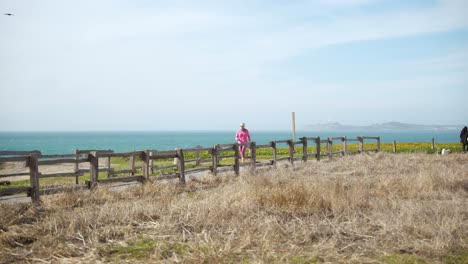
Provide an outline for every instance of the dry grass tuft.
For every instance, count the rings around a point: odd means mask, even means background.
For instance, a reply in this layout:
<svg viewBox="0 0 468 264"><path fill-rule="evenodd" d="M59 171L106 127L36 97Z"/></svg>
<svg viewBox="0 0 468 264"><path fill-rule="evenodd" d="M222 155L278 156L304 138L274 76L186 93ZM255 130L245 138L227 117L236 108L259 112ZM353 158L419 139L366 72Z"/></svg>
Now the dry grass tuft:
<svg viewBox="0 0 468 264"><path fill-rule="evenodd" d="M329 161L311 161L301 167L272 169L241 177L228 176L222 177L207 176L191 180L184 186L171 183L154 183L117 192L101 189L93 193L76 192L45 197L39 209L28 204L0 205L0 263L25 262L121 262L144 263L148 262L223 263L312 263L329 262L374 263L425 262L467 263L468 256L468 155L456 154L449 155L405 154L396 155L380 153L344 157Z"/></svg>

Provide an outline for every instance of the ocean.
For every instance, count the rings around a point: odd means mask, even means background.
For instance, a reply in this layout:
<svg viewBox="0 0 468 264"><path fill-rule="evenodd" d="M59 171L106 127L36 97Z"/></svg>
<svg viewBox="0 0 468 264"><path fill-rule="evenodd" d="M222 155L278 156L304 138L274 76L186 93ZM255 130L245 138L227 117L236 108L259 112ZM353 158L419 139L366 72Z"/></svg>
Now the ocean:
<svg viewBox="0 0 468 264"><path fill-rule="evenodd" d="M176 148L190 148L198 146L208 147L217 144L227 144L234 143L235 131L203 132L199 131L149 132L114 132L0 132L0 151L23 151L38 150L45 154L71 154L76 149L110 149L116 152L124 152L147 149L160 150L172 150ZM436 143L450 143L459 141L459 131L413 131L409 132L379 131L346 132L340 131L317 132L309 131L296 131L297 139L304 136L309 137L337 137L346 136L351 139L360 136L381 136L381 142L415 142L430 142L434 136ZM250 131L252 140L259 144L265 144L274 140L284 140L292 138L292 132L284 131Z"/></svg>

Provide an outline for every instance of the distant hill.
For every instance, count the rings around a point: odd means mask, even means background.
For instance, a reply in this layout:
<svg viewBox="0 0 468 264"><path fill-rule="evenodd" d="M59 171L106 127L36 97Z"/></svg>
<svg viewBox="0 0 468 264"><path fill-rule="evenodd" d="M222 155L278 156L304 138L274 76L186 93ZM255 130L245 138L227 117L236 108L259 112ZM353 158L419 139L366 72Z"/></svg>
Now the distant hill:
<svg viewBox="0 0 468 264"><path fill-rule="evenodd" d="M421 125L405 123L397 122L393 122L379 123L366 126L343 125L337 122L331 122L329 123L313 124L305 126L303 129L307 131L331 131L335 130L348 131L446 131L461 130L462 125Z"/></svg>

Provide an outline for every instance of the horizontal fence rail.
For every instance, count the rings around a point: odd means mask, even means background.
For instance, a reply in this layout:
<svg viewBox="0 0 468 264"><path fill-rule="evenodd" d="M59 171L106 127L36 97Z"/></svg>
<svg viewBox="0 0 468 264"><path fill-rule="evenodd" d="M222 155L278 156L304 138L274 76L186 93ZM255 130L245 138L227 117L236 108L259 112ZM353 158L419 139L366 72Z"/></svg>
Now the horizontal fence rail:
<svg viewBox="0 0 468 264"><path fill-rule="evenodd" d="M10 187L0 189L0 196L6 196L25 192L31 198L33 203L39 203L41 195L68 191L72 190L95 189L99 184L119 182L138 182L145 183L149 181L168 179L178 179L183 185L186 181L186 175L207 171L217 176L218 172L232 171L239 176L241 167L246 167L254 171L256 167L269 166L276 166L277 162L286 161L293 165L295 161L307 162L310 158L319 161L324 157L331 159L335 155L357 154L369 151L380 151L380 137L361 136L356 138L338 137L321 138L317 137L303 137L296 141L290 139L272 141L267 144L258 145L254 142L227 144L217 144L211 147L198 146L193 148L170 150L146 150L117 153L112 150L75 150L75 154L62 154L44 155L39 151L0 151L0 163L7 162L23 162L30 172L17 172L5 174L0 174L0 178L20 176L29 176L29 186L21 187ZM40 188L41 179L56 177L75 177L75 186L55 188ZM72 171L66 172L42 173L40 169L43 166L52 166L59 164L72 164ZM116 158L128 160L128 168L118 168L112 167L111 158ZM271 151L271 160L257 160L257 151L261 149ZM249 152L244 163L240 163L240 146L246 146ZM358 150L354 153L348 151L347 142L359 142ZM375 149L364 149L364 140L376 140ZM333 144L341 144L341 150L333 152ZM85 176L90 178L81 185L78 178ZM107 177L100 177L99 172L105 173ZM205 158L201 158L201 152L205 153Z"/></svg>

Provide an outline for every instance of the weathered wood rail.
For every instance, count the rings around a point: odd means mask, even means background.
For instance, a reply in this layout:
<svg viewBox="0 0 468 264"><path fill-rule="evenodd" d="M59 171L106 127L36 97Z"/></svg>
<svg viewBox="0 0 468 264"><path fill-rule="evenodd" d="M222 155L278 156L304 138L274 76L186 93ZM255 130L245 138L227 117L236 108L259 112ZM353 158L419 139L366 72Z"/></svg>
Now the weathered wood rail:
<svg viewBox="0 0 468 264"><path fill-rule="evenodd" d="M198 146L194 148L178 149L170 151L148 150L117 153L111 150L76 150L74 154L64 154L44 155L39 151L0 151L0 163L7 162L24 162L29 169L28 173L23 172L4 174L0 174L0 178L29 175L29 187L10 187L0 189L0 196L6 196L25 192L31 199L33 203L40 203L40 195L84 189L94 189L100 184L118 182L138 182L145 183L150 181L166 179L178 179L183 185L186 181L186 175L207 171L214 175L226 171L234 171L235 175L240 175L240 167L247 167L254 171L257 167L268 166L276 166L277 162L288 161L293 165L296 161L307 162L310 158L319 161L324 157L332 159L334 155L340 155L357 154L369 151L380 151L380 137L368 137L362 136L357 138L337 137L322 138L318 137L302 137L299 141L287 140L272 141L268 144L258 145L254 142L227 144L217 144L212 147L204 147ZM75 185L55 188L40 188L41 179L55 177L75 177ZM65 164L74 164L74 171L43 174L39 167L47 165ZM111 168L111 158L124 158L129 160L129 167L125 169ZM263 149L271 149L271 159L257 160L257 151ZM240 153L239 149L242 145L248 147L249 152L245 163L240 163ZM376 140L376 149L364 149L364 140ZM348 152L348 142L357 142L359 146L357 152ZM341 143L341 150L333 152L333 145L336 141ZM90 178L80 185L79 177L83 177L88 173ZM210 158L203 160L199 154L204 151ZM315 150L311 153L308 146L315 146ZM287 153L278 153L280 149L287 149ZM195 155L195 159L186 159L186 157ZM79 164L85 164L87 168L80 168ZM135 166L137 161L142 166ZM127 173L129 176L120 176ZM104 160L104 164L99 163ZM100 172L105 174L100 176Z"/></svg>

